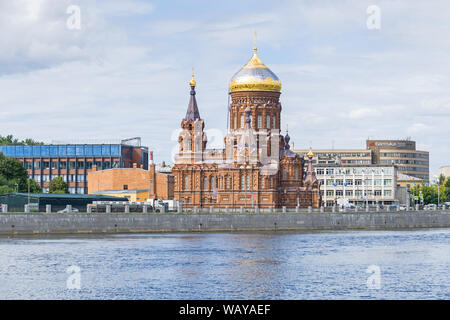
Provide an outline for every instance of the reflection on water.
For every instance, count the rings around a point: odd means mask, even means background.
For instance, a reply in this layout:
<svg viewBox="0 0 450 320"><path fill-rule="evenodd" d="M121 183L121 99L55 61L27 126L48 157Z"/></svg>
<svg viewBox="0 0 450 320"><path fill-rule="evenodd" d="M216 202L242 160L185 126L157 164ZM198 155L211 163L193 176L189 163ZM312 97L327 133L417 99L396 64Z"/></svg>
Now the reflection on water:
<svg viewBox="0 0 450 320"><path fill-rule="evenodd" d="M168 234L53 236L43 236L12 238L0 238L0 299L248 299L450 299L450 228L433 230L381 231L286 232ZM66 286L68 275L65 269L75 264L81 268L81 290L69 290ZM369 265L378 265L381 270L381 290L369 289L366 284L369 275L366 271Z"/></svg>

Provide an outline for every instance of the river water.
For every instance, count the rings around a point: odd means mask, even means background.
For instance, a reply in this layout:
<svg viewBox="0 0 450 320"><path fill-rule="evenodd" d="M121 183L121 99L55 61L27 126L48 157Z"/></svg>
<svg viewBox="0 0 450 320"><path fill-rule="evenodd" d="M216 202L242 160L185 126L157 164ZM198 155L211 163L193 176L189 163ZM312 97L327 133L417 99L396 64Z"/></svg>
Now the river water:
<svg viewBox="0 0 450 320"><path fill-rule="evenodd" d="M417 229L404 231L336 231L288 232L200 233L98 235L80 236L39 236L0 238L0 299L450 299L450 229Z"/></svg>

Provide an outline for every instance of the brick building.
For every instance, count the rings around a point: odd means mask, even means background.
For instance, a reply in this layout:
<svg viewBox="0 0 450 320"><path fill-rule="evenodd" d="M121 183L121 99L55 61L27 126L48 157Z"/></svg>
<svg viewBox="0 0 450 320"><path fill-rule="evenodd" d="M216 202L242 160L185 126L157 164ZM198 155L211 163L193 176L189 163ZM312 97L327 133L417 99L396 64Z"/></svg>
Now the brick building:
<svg viewBox="0 0 450 320"><path fill-rule="evenodd" d="M93 171L89 172L88 189L90 194L98 194L122 197L126 197L131 201L145 201L148 199L158 199L171 200L174 196L174 177L168 172L158 172L157 168L154 164L150 164L148 170L133 164L133 168L115 168L103 170L98 170L94 167Z"/></svg>
<svg viewBox="0 0 450 320"><path fill-rule="evenodd" d="M229 88L231 103L228 110L228 133L224 139L225 149L207 149L207 138L204 131L205 123L201 118L197 104L194 77L190 83L190 99L187 112L181 123L182 130L179 136L179 149L172 171L175 178L175 198L183 202L185 207L207 207L211 206L224 207L282 207L309 206L318 207L321 201L319 192L320 184L315 175L311 160L313 154L309 154L308 167L304 176L304 167L306 163L304 157L291 151L289 143L290 139L288 133L284 136L280 134L281 122L281 104L279 99L281 92L281 81L259 58L255 47L252 59L233 76Z"/></svg>

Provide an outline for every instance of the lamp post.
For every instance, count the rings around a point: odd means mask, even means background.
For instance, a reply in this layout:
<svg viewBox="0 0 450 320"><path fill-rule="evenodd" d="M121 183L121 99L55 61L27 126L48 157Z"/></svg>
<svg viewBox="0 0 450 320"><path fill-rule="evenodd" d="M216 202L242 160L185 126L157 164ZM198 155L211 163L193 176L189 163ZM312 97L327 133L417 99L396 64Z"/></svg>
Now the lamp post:
<svg viewBox="0 0 450 320"><path fill-rule="evenodd" d="M438 190L438 200L437 205L439 208L440 198L440 188L439 177L436 175L433 176L435 177Z"/></svg>

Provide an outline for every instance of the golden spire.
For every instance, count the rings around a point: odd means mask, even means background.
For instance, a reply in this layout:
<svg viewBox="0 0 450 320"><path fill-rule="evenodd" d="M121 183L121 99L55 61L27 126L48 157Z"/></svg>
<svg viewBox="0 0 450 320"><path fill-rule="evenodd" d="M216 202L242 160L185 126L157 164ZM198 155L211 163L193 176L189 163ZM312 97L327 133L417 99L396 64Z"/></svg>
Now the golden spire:
<svg viewBox="0 0 450 320"><path fill-rule="evenodd" d="M256 55L257 49L256 43L257 37L257 33L255 28L254 33L254 52Z"/></svg>
<svg viewBox="0 0 450 320"><path fill-rule="evenodd" d="M308 158L311 159L313 158L314 154L312 151L311 142L310 143L310 148L308 153L307 154Z"/></svg>
<svg viewBox="0 0 450 320"><path fill-rule="evenodd" d="M190 82L189 83L190 86L193 87L191 86L195 87L196 85L196 81L194 79L194 67L192 67L192 78Z"/></svg>

